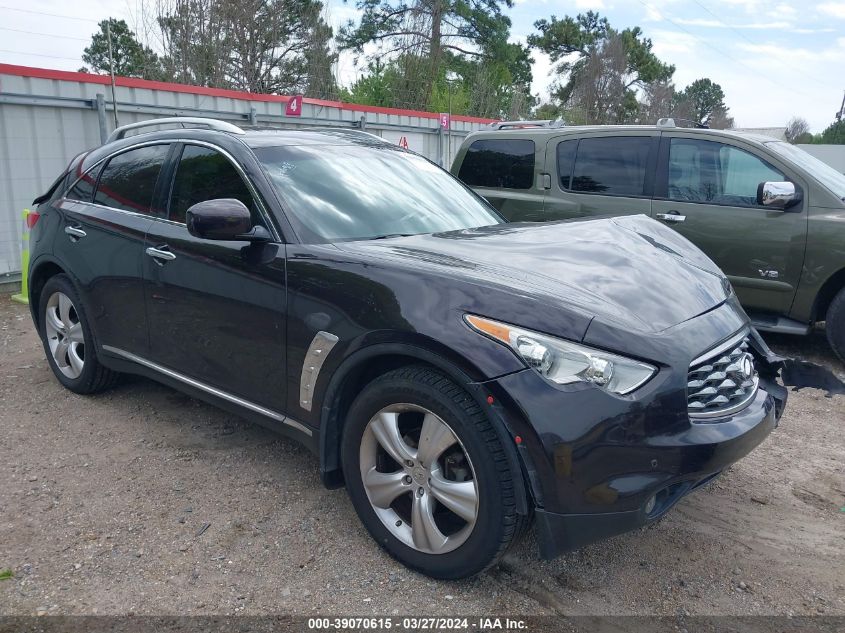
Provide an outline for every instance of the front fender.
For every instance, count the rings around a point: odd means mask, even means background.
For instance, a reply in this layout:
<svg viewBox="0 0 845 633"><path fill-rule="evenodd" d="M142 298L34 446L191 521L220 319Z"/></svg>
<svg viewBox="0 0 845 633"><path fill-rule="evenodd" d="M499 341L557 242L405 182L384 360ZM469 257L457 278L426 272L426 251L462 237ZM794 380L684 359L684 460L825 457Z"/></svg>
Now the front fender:
<svg viewBox="0 0 845 633"><path fill-rule="evenodd" d="M335 488L343 485L340 445L346 410L360 390L354 387L364 387L358 377L376 377L372 373L373 367L382 366L387 371L401 364L421 363L435 367L465 389L489 417L505 450L512 472L525 474L527 469L514 448L514 439L501 417L487 401L488 391L482 383L478 370L466 359L460 357L432 341L423 339L409 342L376 342L358 349L344 358L328 380L321 397L320 434L319 446L321 479L328 488ZM529 511L528 492L523 484L516 487L517 510L524 515ZM424 341L431 346L423 346Z"/></svg>

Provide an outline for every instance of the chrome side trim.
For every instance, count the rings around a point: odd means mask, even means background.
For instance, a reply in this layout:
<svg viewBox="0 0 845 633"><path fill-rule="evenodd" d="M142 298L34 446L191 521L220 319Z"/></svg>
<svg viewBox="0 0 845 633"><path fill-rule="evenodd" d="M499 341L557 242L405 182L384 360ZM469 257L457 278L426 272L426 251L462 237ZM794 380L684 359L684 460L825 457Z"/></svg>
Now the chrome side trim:
<svg viewBox="0 0 845 633"><path fill-rule="evenodd" d="M745 327L722 343L710 349L691 361L689 367L692 369L703 362L711 358L720 354L725 351L734 347L739 344L749 335L749 328Z"/></svg>
<svg viewBox="0 0 845 633"><path fill-rule="evenodd" d="M306 410L311 411L312 405L313 390L316 384L318 377L326 358L339 339L335 334L319 330L315 335L306 353L303 363L300 382L300 389L299 398L300 406Z"/></svg>
<svg viewBox="0 0 845 633"><path fill-rule="evenodd" d="M191 386L280 422L311 436L313 431L305 425L284 415L206 384L131 353L112 346L102 345L104 350L146 367Z"/></svg>

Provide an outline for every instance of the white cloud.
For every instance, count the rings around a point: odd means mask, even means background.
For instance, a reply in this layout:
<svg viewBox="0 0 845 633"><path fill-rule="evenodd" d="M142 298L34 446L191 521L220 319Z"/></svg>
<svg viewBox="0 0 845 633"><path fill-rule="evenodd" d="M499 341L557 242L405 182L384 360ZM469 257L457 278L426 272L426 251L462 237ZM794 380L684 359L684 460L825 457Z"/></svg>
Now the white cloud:
<svg viewBox="0 0 845 633"><path fill-rule="evenodd" d="M845 2L827 2L819 5L817 8L820 13L838 18L845 19Z"/></svg>
<svg viewBox="0 0 845 633"><path fill-rule="evenodd" d="M792 26L789 22L781 21L777 22L745 23L732 23L732 24L714 19L694 18L674 18L675 22L683 25L696 26L711 28L722 28L743 29L760 30L787 29Z"/></svg>
<svg viewBox="0 0 845 633"><path fill-rule="evenodd" d="M674 55L692 53L698 44L698 40L692 35L680 32L674 31L655 29L651 29L648 34L653 43L653 52L660 58L666 60L671 60Z"/></svg>

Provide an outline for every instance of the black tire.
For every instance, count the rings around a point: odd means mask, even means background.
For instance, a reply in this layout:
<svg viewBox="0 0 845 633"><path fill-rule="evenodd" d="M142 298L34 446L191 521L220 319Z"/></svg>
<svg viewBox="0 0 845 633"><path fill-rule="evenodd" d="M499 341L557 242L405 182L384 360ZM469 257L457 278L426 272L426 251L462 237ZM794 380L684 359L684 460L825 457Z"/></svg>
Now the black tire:
<svg viewBox="0 0 845 633"><path fill-rule="evenodd" d="M390 372L374 380L361 392L350 408L343 433L342 457L344 475L348 491L359 517L374 539L392 556L410 568L437 579L458 579L474 575L494 565L523 532L530 518L517 513L514 493L515 485L524 486L521 472L512 472L505 450L515 450L510 446L504 447L486 415L465 390L441 373L424 366L408 366ZM361 471L361 446L369 422L379 411L400 403L422 407L440 417L453 433L470 462L477 488L477 515L473 526L459 547L444 553L427 553L405 543L390 531L379 517L367 494Z"/></svg>
<svg viewBox="0 0 845 633"><path fill-rule="evenodd" d="M48 279L43 288L39 299L38 314L39 332L48 362L55 376L64 387L78 394L93 394L112 387L118 380L119 374L103 366L97 358L95 339L78 293L71 279L66 274L58 274ZM62 293L71 300L74 318L81 327L83 341L81 354L85 357L80 374L75 377L68 376L61 370L50 347L50 339L45 311L52 296L57 293Z"/></svg>
<svg viewBox="0 0 845 633"><path fill-rule="evenodd" d="M829 306L826 315L826 333L830 346L842 362L845 362L845 288L843 288L837 294Z"/></svg>

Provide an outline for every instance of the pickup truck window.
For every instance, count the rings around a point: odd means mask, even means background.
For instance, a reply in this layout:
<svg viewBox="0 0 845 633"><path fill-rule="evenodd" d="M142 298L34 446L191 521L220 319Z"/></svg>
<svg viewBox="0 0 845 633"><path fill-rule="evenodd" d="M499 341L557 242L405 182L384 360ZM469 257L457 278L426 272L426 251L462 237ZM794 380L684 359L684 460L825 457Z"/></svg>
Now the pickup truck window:
<svg viewBox="0 0 845 633"><path fill-rule="evenodd" d="M581 139L576 156L571 185L572 191L622 196L644 196L649 153L652 146L652 136L627 136L625 137L601 137Z"/></svg>
<svg viewBox="0 0 845 633"><path fill-rule="evenodd" d="M743 207L757 207L757 189L761 182L787 180L784 175L766 162L745 150L718 142L673 137L670 142L668 180L668 196L671 200Z"/></svg>
<svg viewBox="0 0 845 633"><path fill-rule="evenodd" d="M571 183L572 172L574 165L575 155L578 145L578 140L574 139L560 142L557 147L557 164L560 187L565 190L570 189Z"/></svg>
<svg viewBox="0 0 845 633"><path fill-rule="evenodd" d="M502 188L509 189L529 189L533 187L535 158L535 141L522 139L486 139L476 141L470 145L460 168L458 176L463 182L472 187Z"/></svg>

